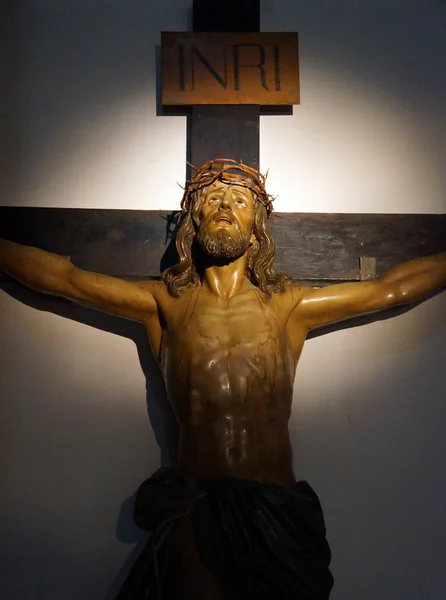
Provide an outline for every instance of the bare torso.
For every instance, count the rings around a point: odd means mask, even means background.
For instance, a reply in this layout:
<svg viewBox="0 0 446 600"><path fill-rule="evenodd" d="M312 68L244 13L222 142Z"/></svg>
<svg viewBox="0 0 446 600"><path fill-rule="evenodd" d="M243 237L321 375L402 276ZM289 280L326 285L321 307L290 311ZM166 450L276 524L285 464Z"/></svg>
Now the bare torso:
<svg viewBox="0 0 446 600"><path fill-rule="evenodd" d="M308 331L355 316L422 299L446 285L446 253L407 262L392 269L377 281L340 284L321 289L305 288L287 283L284 290L269 297L249 282L254 280L265 289L268 272L265 262L259 267L260 240L268 239L254 195L248 188L218 181L208 186L193 210L188 212L190 232L184 229L182 243L183 266L173 273L177 286L151 281L135 283L78 269L63 257L0 239L0 268L34 289L62 296L106 312L137 320L145 324L153 351L161 366L168 394L180 426L179 466L198 476L226 475L280 483L291 483L294 479L288 427L295 369ZM194 230L197 244L196 264L187 265L186 247ZM193 273L195 268L195 288L177 287ZM256 256L259 279L253 276L255 267L249 262ZM276 284L268 289L282 290Z"/></svg>
<svg viewBox="0 0 446 600"><path fill-rule="evenodd" d="M197 288L170 287L172 294L184 290L178 298L171 295L164 283L151 281L136 283L78 269L63 257L0 239L0 268L34 289L61 296L97 309L144 323L155 355L162 369L169 397L178 419L181 437L179 465L197 475L229 475L287 484L294 480L288 427L295 369L308 331L352 317L423 299L446 285L446 253L413 260L393 268L377 281L338 284L321 289L305 288L287 283L283 292L267 296L249 282L247 274L266 289L267 261L259 265L260 247L268 238L260 207L250 188L218 180L202 190L184 220L191 230L184 229L182 241L183 265L174 277L188 275L201 273ZM195 227L197 264L187 266L186 248ZM255 256L264 281L252 277L255 270L250 261ZM272 260L273 245L270 239L269 255Z"/></svg>
<svg viewBox="0 0 446 600"><path fill-rule="evenodd" d="M295 368L305 337L293 335L292 345L287 328L289 312L283 310L283 299L276 296L268 298L250 284L247 290L227 300L212 295L205 287L186 291L180 298L174 299L164 293L159 295L158 301L162 318L148 325L147 329L161 366L169 399L173 407L180 426L179 466L198 476L226 475L280 483L294 482L291 447L288 431Z"/></svg>

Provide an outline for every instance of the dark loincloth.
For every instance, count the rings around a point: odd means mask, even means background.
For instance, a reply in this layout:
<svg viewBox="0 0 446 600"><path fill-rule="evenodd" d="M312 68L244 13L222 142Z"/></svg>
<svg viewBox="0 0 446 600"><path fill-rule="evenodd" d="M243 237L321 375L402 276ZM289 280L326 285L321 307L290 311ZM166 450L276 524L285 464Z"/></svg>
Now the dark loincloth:
<svg viewBox="0 0 446 600"><path fill-rule="evenodd" d="M135 523L144 529L154 532L121 589L116 600L167 600L174 597L172 585L176 576L174 566L178 562L179 531L186 520L191 521L194 540L201 562L220 583L226 597L235 600L327 600L334 581L329 570L330 550L326 540L324 519L318 497L305 481L290 485L278 485L228 477L210 477L197 480L178 470L162 468L140 486L136 496L134 512ZM208 600L204 594L201 600Z"/></svg>

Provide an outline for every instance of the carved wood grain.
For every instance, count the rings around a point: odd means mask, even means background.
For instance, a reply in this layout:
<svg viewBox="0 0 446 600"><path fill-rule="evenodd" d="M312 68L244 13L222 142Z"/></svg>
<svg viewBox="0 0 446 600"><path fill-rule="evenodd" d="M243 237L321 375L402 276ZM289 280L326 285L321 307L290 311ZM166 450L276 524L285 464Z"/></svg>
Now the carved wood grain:
<svg viewBox="0 0 446 600"><path fill-rule="evenodd" d="M378 277L394 265L409 259L436 253L446 249L446 215L391 215L301 213L276 213L269 222L276 244L276 267L286 272L295 279L316 285L324 285L331 282L360 280L359 261L363 255L376 258L376 273ZM176 261L173 236L178 213L165 211L7 207L0 207L0 235L18 242L39 247L58 254L71 257L71 261L80 268L126 278L159 277L161 271Z"/></svg>

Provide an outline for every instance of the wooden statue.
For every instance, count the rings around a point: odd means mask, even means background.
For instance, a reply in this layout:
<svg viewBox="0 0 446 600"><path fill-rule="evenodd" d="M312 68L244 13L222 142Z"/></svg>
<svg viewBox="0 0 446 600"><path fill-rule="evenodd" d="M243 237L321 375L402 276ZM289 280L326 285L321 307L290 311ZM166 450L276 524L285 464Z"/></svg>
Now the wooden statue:
<svg viewBox="0 0 446 600"><path fill-rule="evenodd" d="M203 166L186 185L182 204L183 220L177 235L178 264L163 273L162 281L130 282L78 269L62 257L1 239L0 244L0 268L27 286L43 292L59 295L100 310L144 323L154 355L162 371L168 395L181 430L177 469L161 469L140 487L135 502L135 522L154 533L118 596L119 600L151 598L276 599L293 598L319 600L328 598L333 582L329 569L330 551L325 538L325 526L318 498L306 482L296 482L292 467L292 454L288 428L295 372L306 336L312 329L363 314L423 299L446 286L446 252L406 262L391 270L378 280L334 285L318 289L298 285L274 269L274 244L266 221L273 207L260 172L233 161L217 159Z"/></svg>

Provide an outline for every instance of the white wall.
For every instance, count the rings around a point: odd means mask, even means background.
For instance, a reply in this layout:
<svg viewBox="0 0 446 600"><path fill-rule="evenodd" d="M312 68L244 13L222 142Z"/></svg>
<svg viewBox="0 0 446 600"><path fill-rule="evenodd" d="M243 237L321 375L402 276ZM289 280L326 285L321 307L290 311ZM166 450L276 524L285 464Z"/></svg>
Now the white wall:
<svg viewBox="0 0 446 600"><path fill-rule="evenodd" d="M139 483L160 464L160 451L147 416L147 409L161 442L164 435L150 383L147 395L139 359L145 361L147 351L139 327L9 287L0 294L0 389L2 413L2 537L4 544L2 596L16 599L112 599L121 566L128 567L145 539L130 522L131 496ZM446 420L444 363L446 352L445 295L441 295L394 319L310 339L298 368L291 426L297 476L308 479L322 499L333 552L334 600L441 599L446 585L442 558L446 537L444 468ZM262 30L296 30L300 32L301 104L291 117L263 117L261 124L261 168L269 171L270 192L278 195L277 210L337 212L445 212L446 162L444 57L446 53L446 5L433 0L349 2L262 0ZM13 167L3 173L3 205L169 209L178 208L185 168L185 118L156 116L155 58L161 30L185 30L189 23L188 1L166 0L162 3L100 1L30 0L20 3L17 78L8 88L15 100L12 127Z"/></svg>

